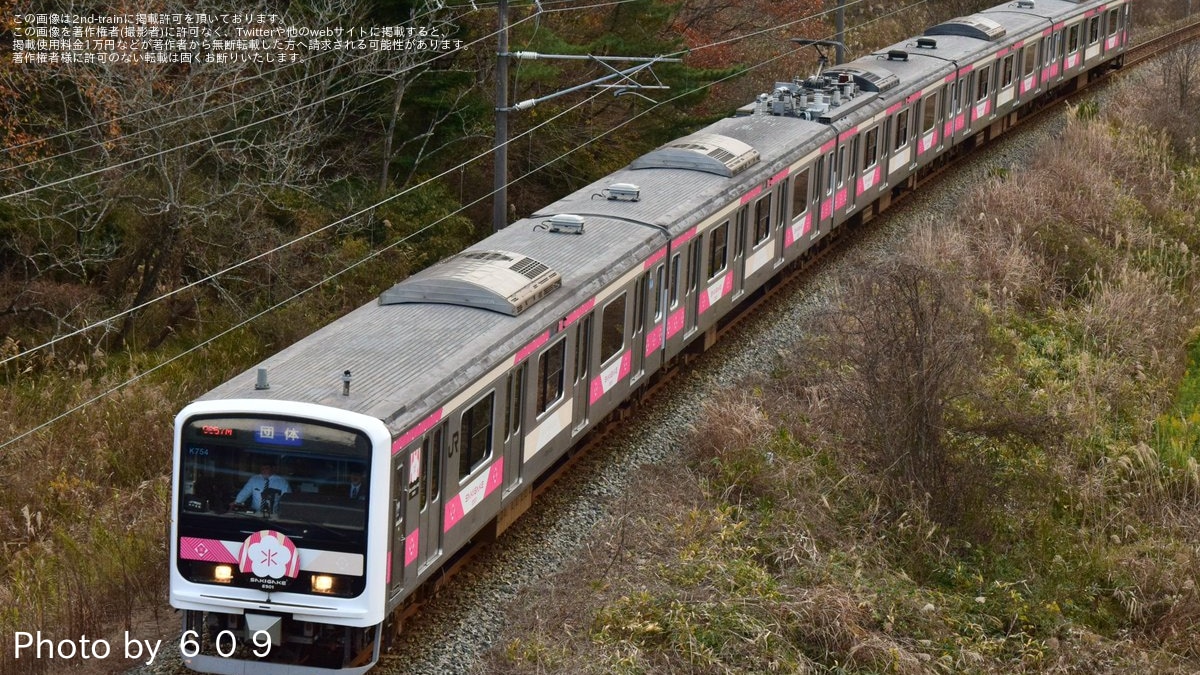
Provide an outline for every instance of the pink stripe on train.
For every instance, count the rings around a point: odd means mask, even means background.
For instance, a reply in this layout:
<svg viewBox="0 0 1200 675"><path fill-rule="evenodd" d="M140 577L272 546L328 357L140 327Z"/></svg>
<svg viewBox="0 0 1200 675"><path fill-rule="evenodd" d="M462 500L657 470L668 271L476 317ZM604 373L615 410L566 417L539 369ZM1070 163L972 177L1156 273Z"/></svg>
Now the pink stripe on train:
<svg viewBox="0 0 1200 675"><path fill-rule="evenodd" d="M442 419L443 409L439 409L412 428L393 442L392 447L393 455L397 454L403 450L405 446L431 429Z"/></svg>

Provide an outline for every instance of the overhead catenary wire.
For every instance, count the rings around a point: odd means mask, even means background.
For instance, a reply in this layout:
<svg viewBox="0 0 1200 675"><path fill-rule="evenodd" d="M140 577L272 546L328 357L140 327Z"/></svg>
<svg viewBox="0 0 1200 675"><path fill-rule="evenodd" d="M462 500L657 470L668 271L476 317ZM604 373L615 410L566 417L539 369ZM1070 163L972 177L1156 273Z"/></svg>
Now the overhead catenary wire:
<svg viewBox="0 0 1200 675"><path fill-rule="evenodd" d="M497 148L493 147L439 174L407 188L392 196L345 217L218 271L100 320L95 321L55 337L45 342L0 359L0 366L48 348L66 340L103 326L111 325L115 321L147 308L159 302L219 278L224 275L283 250L373 210L395 199L462 168L477 160L490 156ZM776 30L785 29L799 22L819 17L829 13L823 11L781 25L771 29L760 30L692 48L690 51L699 51ZM892 15L886 14L861 25L865 26ZM533 19L536 14L517 21L514 25ZM761 67L761 63L752 67L745 72ZM718 83L731 78L723 78L713 83ZM683 55L686 50L671 55ZM496 31L483 38L495 36ZM855 4L865 0L851 0ZM698 87L691 92L698 91L705 87ZM911 7L925 3L916 2ZM778 59L771 59L763 63L768 63ZM517 137L527 135L528 130ZM675 97L668 101L679 99Z"/></svg>
<svg viewBox="0 0 1200 675"><path fill-rule="evenodd" d="M411 233L383 247L368 254L359 260L279 302L201 342L185 351L139 373L101 393L18 435L0 443L0 450L31 436L67 417L139 381L145 377L203 348L225 336L274 311L413 238L463 211L492 197L494 191L482 195L473 201ZM760 62L744 70L696 87L664 101L655 104L509 182L510 185L537 173L568 156L606 137L663 105L755 70L800 51L804 48L797 47ZM904 11L926 4L929 0L917 0L911 4L862 23L857 28L861 28ZM568 108L529 130L533 130L595 99L603 92L599 92ZM471 160L475 160L488 154L484 153ZM523 134L514 137L510 141L520 138Z"/></svg>

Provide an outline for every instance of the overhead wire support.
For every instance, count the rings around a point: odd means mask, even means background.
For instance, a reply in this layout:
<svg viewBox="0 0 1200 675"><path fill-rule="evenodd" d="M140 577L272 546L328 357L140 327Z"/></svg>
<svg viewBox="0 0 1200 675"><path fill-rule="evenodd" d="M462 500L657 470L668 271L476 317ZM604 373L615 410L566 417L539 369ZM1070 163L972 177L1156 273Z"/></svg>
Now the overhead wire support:
<svg viewBox="0 0 1200 675"><path fill-rule="evenodd" d="M646 57L540 54L536 52L509 52L508 31L508 0L498 0L498 43L496 79L494 179L493 230L499 231L508 225L509 220L507 192L508 177L507 163L508 113L516 111L526 110L542 102L593 86L618 89L615 95L634 93L642 89L670 89L655 76L655 84L644 85L632 78L638 73L651 69L654 63L679 62L683 59L660 56ZM512 106L508 105L508 67L510 58L526 59L589 60L599 63L612 71L609 75L541 97L520 102ZM639 62L635 66L617 71L609 62ZM536 8L535 16L543 11L540 0L534 0ZM603 84L618 78L623 78L619 84Z"/></svg>
<svg viewBox="0 0 1200 675"><path fill-rule="evenodd" d="M650 89L661 90L670 88L655 76L655 84L644 84L634 80L632 76L647 70L653 74L652 67L655 63L666 62L681 62L681 58L651 57L611 57L587 55L548 55L535 52L515 52L508 55L515 58L533 60L542 59L590 60L601 64L613 72L611 74L544 96L519 102L508 108L508 111L519 111L529 109L540 103L593 86L604 88L618 88L624 92L640 89ZM608 62L628 62L639 61L638 65L622 70L611 67ZM604 84L616 78L622 79L618 84Z"/></svg>

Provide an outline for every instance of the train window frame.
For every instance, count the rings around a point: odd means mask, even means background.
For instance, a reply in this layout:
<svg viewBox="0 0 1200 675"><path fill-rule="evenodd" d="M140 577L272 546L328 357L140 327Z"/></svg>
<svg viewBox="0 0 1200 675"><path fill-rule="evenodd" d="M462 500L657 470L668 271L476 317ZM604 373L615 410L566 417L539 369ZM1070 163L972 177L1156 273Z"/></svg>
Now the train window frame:
<svg viewBox="0 0 1200 675"><path fill-rule="evenodd" d="M566 337L564 336L544 350L538 357L538 364L535 400L536 413L539 418L564 399L566 387L565 375L566 357ZM553 398L550 398L550 380L557 374L557 390ZM556 363L551 362L557 349L558 353Z"/></svg>
<svg viewBox="0 0 1200 675"><path fill-rule="evenodd" d="M1010 54L1005 56L1001 63L1001 81L1000 88L1003 89L1012 86L1016 79L1016 71L1015 66L1016 54Z"/></svg>
<svg viewBox="0 0 1200 675"><path fill-rule="evenodd" d="M836 155L832 149L827 156L826 166L827 177L826 184L826 197L833 197L833 192L834 186L838 181L838 161L836 161ZM823 161L826 157L822 157Z"/></svg>
<svg viewBox="0 0 1200 675"><path fill-rule="evenodd" d="M1039 40L1028 44L1023 48L1022 59L1023 57L1022 73L1022 77L1029 77L1034 75L1039 64L1038 53Z"/></svg>
<svg viewBox="0 0 1200 675"><path fill-rule="evenodd" d="M1111 37L1116 35L1120 28L1120 23L1119 8L1115 8L1108 11L1106 18L1106 21L1108 25L1108 36Z"/></svg>
<svg viewBox="0 0 1200 675"><path fill-rule="evenodd" d="M669 307L673 309L678 308L680 301L681 269L681 264L682 252L674 252L671 257L670 266L670 278L671 278Z"/></svg>
<svg viewBox="0 0 1200 675"><path fill-rule="evenodd" d="M992 66L990 64L978 70L977 93L976 102L981 103L987 100L991 93L991 72Z"/></svg>
<svg viewBox="0 0 1200 675"><path fill-rule="evenodd" d="M1076 23L1067 28L1067 54L1075 54L1080 50L1081 44L1081 24Z"/></svg>
<svg viewBox="0 0 1200 675"><path fill-rule="evenodd" d="M523 361L510 372L505 388L506 400L506 408L503 432L504 439L511 439L513 435L519 433L522 425L522 415L524 408L524 401L525 393L524 382L528 361Z"/></svg>
<svg viewBox="0 0 1200 675"><path fill-rule="evenodd" d="M1045 39L1046 49L1043 50L1043 67L1047 68L1053 65L1057 57L1058 50L1059 52L1061 33L1053 33Z"/></svg>
<svg viewBox="0 0 1200 675"><path fill-rule="evenodd" d="M459 480L460 484L467 480L490 460L494 452L495 390L492 389L477 399L462 412L459 421L461 444L459 448ZM475 427L486 414L486 422L479 428Z"/></svg>
<svg viewBox="0 0 1200 675"><path fill-rule="evenodd" d="M655 324L662 319L665 309L665 295L663 286L665 279L666 265L661 263L655 266L653 288L654 286L654 307L653 320Z"/></svg>
<svg viewBox="0 0 1200 675"><path fill-rule="evenodd" d="M627 291L622 291L621 293L605 304L601 317L601 340L600 345L601 363L605 364L624 351L625 343L625 327L628 310ZM621 341L613 343L612 338L619 335ZM619 315L611 313L618 310Z"/></svg>
<svg viewBox="0 0 1200 675"><path fill-rule="evenodd" d="M922 98L922 134L925 135L934 132L937 127L940 99L939 101L940 90L933 92Z"/></svg>
<svg viewBox="0 0 1200 675"><path fill-rule="evenodd" d="M910 141L909 136L909 130L910 108L905 108L896 114L896 130L894 148L894 152L898 152L907 147Z"/></svg>
<svg viewBox="0 0 1200 675"><path fill-rule="evenodd" d="M419 513L426 513L429 504L428 493L428 482L422 479L426 471L422 470L421 475L415 477L409 476L410 482L418 482L419 504ZM421 455L419 462L423 469L428 467L428 458L431 453L431 439L429 435L422 437L420 448Z"/></svg>
<svg viewBox="0 0 1200 675"><path fill-rule="evenodd" d="M710 282L728 268L728 246L730 221L727 219L713 229L710 235L709 250L709 263L706 277Z"/></svg>
<svg viewBox="0 0 1200 675"><path fill-rule="evenodd" d="M755 206L754 229L754 242L753 247L757 247L764 243L770 236L771 212L773 193L768 193L756 201Z"/></svg>
<svg viewBox="0 0 1200 675"><path fill-rule="evenodd" d="M1088 28L1088 46L1097 45L1100 41L1101 32L1100 29L1100 16L1095 16L1090 18Z"/></svg>
<svg viewBox="0 0 1200 675"><path fill-rule="evenodd" d="M431 451L426 468L425 474L430 487L429 501L434 504L440 500L441 471L447 425L444 421L434 429L432 433Z"/></svg>
<svg viewBox="0 0 1200 675"><path fill-rule="evenodd" d="M810 178L810 167L806 167L791 177L792 189L792 223L794 223L807 213L810 207L810 190L809 186Z"/></svg>
<svg viewBox="0 0 1200 675"><path fill-rule="evenodd" d="M881 128L877 125L864 134L864 169L870 169L877 166L879 160L878 143Z"/></svg>
<svg viewBox="0 0 1200 675"><path fill-rule="evenodd" d="M575 361L574 383L577 385L590 374L590 357L592 342L592 332L591 328L594 321L593 314L589 313L579 321L576 328Z"/></svg>

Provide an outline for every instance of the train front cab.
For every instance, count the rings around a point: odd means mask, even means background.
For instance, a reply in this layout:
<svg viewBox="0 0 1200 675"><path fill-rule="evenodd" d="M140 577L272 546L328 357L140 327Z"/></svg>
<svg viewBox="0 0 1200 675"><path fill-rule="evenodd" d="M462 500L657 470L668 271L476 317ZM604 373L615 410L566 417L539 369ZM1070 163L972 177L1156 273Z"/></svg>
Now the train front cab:
<svg viewBox="0 0 1200 675"><path fill-rule="evenodd" d="M279 675L302 672L365 673L378 658L384 603L385 560L388 522L388 462L390 435L380 420L312 404L245 400L196 402L184 409L176 419L171 532L170 603L183 611L182 657L185 665L198 672ZM364 483L351 498L351 475L362 474Z"/></svg>

